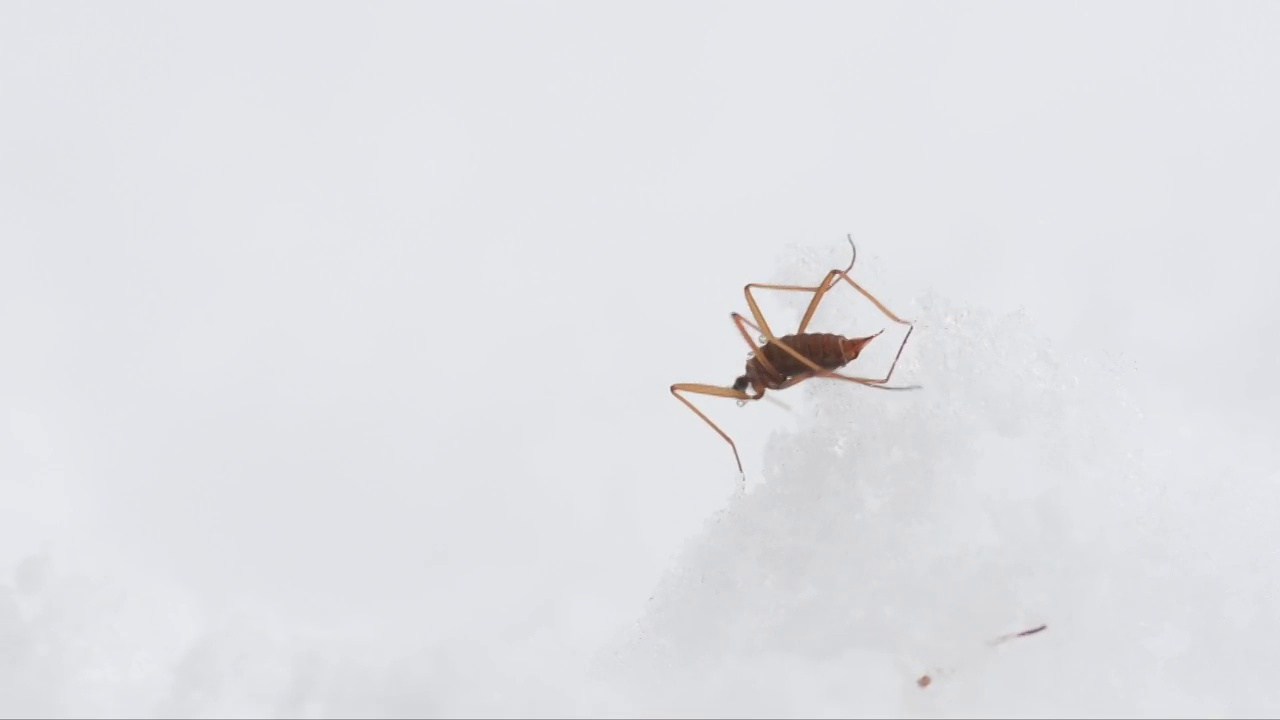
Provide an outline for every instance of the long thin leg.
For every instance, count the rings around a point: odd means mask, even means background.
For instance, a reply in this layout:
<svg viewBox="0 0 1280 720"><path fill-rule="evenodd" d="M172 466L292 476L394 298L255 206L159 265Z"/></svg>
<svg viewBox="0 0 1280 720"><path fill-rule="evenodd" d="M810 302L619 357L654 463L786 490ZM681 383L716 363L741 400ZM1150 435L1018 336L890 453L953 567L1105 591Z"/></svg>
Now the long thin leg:
<svg viewBox="0 0 1280 720"><path fill-rule="evenodd" d="M780 384L777 390L783 390L815 377L815 375L811 372L806 372L791 377Z"/></svg>
<svg viewBox="0 0 1280 720"><path fill-rule="evenodd" d="M752 289L767 289L804 292L814 293L815 298L819 297L819 292L826 294L824 288L832 279L837 271L832 270L824 281L822 285L814 286L781 285L753 283L744 286L744 294L752 314L759 326L763 335L769 338L775 337L763 315L752 293ZM798 333L803 332L803 329L816 306L816 302L811 301L810 308Z"/></svg>
<svg viewBox="0 0 1280 720"><path fill-rule="evenodd" d="M841 279L845 281L866 298L891 320L897 324L911 325L911 322L900 318L889 310L876 298L851 278L846 271L832 270L821 289L816 293L809 310L802 321L801 328L798 332L804 332L803 328L806 327L821 300L830 289L834 288L837 280Z"/></svg>
<svg viewBox="0 0 1280 720"><path fill-rule="evenodd" d="M687 398L678 393L687 392L714 396L734 398L742 402L760 399L764 394L763 389L758 389L755 395L729 388L698 383L679 383L671 386L671 393L694 412L716 431L731 447L741 476L745 481L745 475L736 445L730 437L704 413ZM731 316L744 339L762 365L778 376L776 370L763 354L758 353L759 347L743 324L752 325L735 311ZM811 376L807 373L787 379L778 389L789 387ZM757 332L761 332L759 328L752 326Z"/></svg>
<svg viewBox="0 0 1280 720"><path fill-rule="evenodd" d="M745 475L738 451L733 440L687 398L679 393L686 392L722 397L735 398L741 400L753 400L759 398L745 392L723 387L697 383L678 383L672 385L670 389L672 394L694 412L716 431L731 447L741 476L745 481Z"/></svg>
<svg viewBox="0 0 1280 720"><path fill-rule="evenodd" d="M842 279L847 282L857 291L869 300L893 322L910 326L911 322L900 318L889 310L876 298L850 278L845 271L831 270L818 286L804 286L752 283L744 286L744 293L753 316L759 324L764 335L770 338L774 336L765 319L751 290L756 289L767 289L789 291L812 292L813 297L795 333L800 334L805 332L823 298Z"/></svg>
<svg viewBox="0 0 1280 720"><path fill-rule="evenodd" d="M732 312L731 317L745 340L752 349L752 351L758 361L772 374L780 377L781 375L769 360L765 354L758 352L760 348L755 341L747 331L743 323L750 324L739 313ZM763 332L759 329L752 325L759 333Z"/></svg>
<svg viewBox="0 0 1280 720"><path fill-rule="evenodd" d="M869 300L888 317L892 320L901 324L912 324L899 318L891 312L877 299L851 279L849 275L856 261L858 251L850 233L847 237L852 251L850 264L842 271L831 270L814 295L796 333L804 333L818 306L825 294L834 288L837 282L841 277L848 282L860 293Z"/></svg>

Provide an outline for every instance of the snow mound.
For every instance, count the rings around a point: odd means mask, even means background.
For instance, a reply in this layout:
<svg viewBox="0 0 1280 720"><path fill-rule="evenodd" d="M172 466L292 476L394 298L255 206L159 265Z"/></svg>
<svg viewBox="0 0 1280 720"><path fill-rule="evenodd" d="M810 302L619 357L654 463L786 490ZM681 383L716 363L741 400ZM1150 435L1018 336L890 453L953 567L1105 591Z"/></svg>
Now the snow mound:
<svg viewBox="0 0 1280 720"><path fill-rule="evenodd" d="M1120 368L1065 351L1038 335L1031 317L958 310L931 296L910 310L917 326L893 380L925 386L915 392L886 392L826 379L799 386L808 401L795 431L776 431L765 450L764 482L732 500L687 546L656 590L642 618L619 642L602 652L595 671L627 697L630 713L663 716L841 716L1263 714L1280 699L1261 674L1278 652L1255 648L1247 633L1280 630L1262 602L1275 588L1275 552L1241 574L1220 564L1250 553L1270 534L1269 515L1256 509L1225 544L1218 532L1232 510L1217 502L1218 514L1208 519L1196 508L1223 491L1222 477L1249 477L1249 468L1225 466L1226 447L1188 453L1177 445L1167 419L1156 421L1136 407ZM990 648L988 640L1043 623L1047 631ZM898 338L889 331L877 343L891 355ZM915 681L928 672L934 682L923 690Z"/></svg>

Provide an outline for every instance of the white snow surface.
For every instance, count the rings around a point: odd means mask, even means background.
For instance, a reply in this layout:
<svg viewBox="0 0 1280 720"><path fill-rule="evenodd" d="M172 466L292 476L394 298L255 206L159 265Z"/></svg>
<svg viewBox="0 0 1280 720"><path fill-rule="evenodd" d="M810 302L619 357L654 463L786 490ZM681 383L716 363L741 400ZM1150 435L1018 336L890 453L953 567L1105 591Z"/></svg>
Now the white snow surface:
<svg viewBox="0 0 1280 720"><path fill-rule="evenodd" d="M716 512L674 558L639 616L588 658L572 656L567 639L538 629L532 635L448 638L440 650L298 626L235 610L202 621L184 614L182 597L55 572L47 552L26 557L0 592L0 624L5 642L4 708L9 715L283 716L583 715L681 717L1266 716L1280 698L1268 677L1280 651L1265 640L1280 631L1272 605L1280 570L1269 544L1279 477L1264 470L1253 444L1143 404L1125 370L1044 338L1027 315L966 310L928 294L902 311L917 325L895 379L922 383L920 391L884 392L832 381L810 381L790 399L797 426L773 434L764 450L764 471ZM825 322L876 325L875 309L834 293L817 316ZM1047 631L992 647L989 640L1042 624ZM811 262L788 272L813 274Z"/></svg>
<svg viewBox="0 0 1280 720"><path fill-rule="evenodd" d="M8 3L0 5L0 717L1276 717L1280 562L1280 283L1280 3L1031 3L312 3ZM748 282L809 284L848 262L847 232L860 247L853 276L915 328L893 381L922 388L900 393L817 379L740 408L725 398L695 399L739 444L747 474L741 485L727 444L667 392L672 382L732 383L749 351L729 320ZM883 372L903 331L845 286L825 300L812 329L857 336L885 330L849 371ZM761 292L774 331L794 328L807 298ZM1045 624L1045 631L989 648L992 638Z"/></svg>
<svg viewBox="0 0 1280 720"><path fill-rule="evenodd" d="M628 688L640 714L820 717L1265 716L1280 698L1267 678L1280 650L1263 639L1280 630L1270 605L1279 571L1268 518L1280 497L1275 473L1262 471L1248 444L1161 416L1126 390L1125 371L1045 339L1025 314L993 315L925 297L912 311L918 325L899 373L925 386L915 393L876 392L828 380L806 386L813 403L796 430L776 434L765 449L766 482L717 513L677 560L626 641L611 649L604 664ZM1043 624L1045 632L990 647L990 640ZM922 691L914 681L927 673L934 682Z"/></svg>

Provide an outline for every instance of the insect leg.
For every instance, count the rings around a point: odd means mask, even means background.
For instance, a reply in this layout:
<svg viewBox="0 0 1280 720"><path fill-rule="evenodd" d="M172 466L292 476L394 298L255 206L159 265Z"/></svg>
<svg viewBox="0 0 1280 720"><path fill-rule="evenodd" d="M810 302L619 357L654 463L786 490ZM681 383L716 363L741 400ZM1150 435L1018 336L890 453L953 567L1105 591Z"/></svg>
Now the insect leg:
<svg viewBox="0 0 1280 720"><path fill-rule="evenodd" d="M765 337L772 340L774 335L765 321L752 292L753 289L767 289L787 291L813 292L813 297L795 333L804 334L820 303L831 289L842 280L846 281L892 321L899 324L912 325L910 321L904 320L890 311L876 298L849 277L846 272L832 269L818 286L811 287L807 286L782 285L753 283L745 286L744 291L749 306Z"/></svg>
<svg viewBox="0 0 1280 720"><path fill-rule="evenodd" d="M804 334L821 300L835 285L838 280L839 270L831 270L819 285L814 287L804 286L752 283L743 288L749 305L752 309L752 314L763 329L763 334L770 339L774 337L772 332L765 321L751 292L752 288L788 291L813 292L813 296L795 334ZM848 236L852 251L851 261L842 273L848 274L852 269L856 261L857 251L851 235Z"/></svg>
<svg viewBox="0 0 1280 720"><path fill-rule="evenodd" d="M731 317L735 324L755 355L756 359L771 373L778 377L782 376L764 354L758 352L759 347L744 326L744 323L756 329L758 333L764 332L759 328L752 324L737 312L732 312Z"/></svg>
<svg viewBox="0 0 1280 720"><path fill-rule="evenodd" d="M744 286L744 292L751 314L759 325L758 330L769 340L775 340L776 338L766 321L752 292L753 289L766 289L815 293L813 298L797 333L803 333L813 313L816 309L817 301L826 291L826 287L831 283L837 271L832 271L824 280L822 285L812 287L808 286L784 285L753 283Z"/></svg>
<svg viewBox="0 0 1280 720"><path fill-rule="evenodd" d="M890 311L877 299L857 283L844 271L833 270L831 274L846 281L857 291L869 300L883 313L892 321L900 324L911 325L911 322L900 318Z"/></svg>
<svg viewBox="0 0 1280 720"><path fill-rule="evenodd" d="M834 288L840 278L845 280L857 291L869 300L883 313L894 322L901 324L912 325L909 321L903 320L888 310L880 301L859 285L849 276L857 257L856 247L850 233L848 237L853 253L849 265L843 270L831 270L817 291L797 333L803 333L818 305L825 294Z"/></svg>
<svg viewBox="0 0 1280 720"><path fill-rule="evenodd" d="M752 400L757 398L745 392L723 387L697 383L678 383L672 385L670 389L672 394L712 427L731 447L740 473L745 481L745 473L734 441L687 398L679 393L684 392L722 397L735 398L741 400Z"/></svg>

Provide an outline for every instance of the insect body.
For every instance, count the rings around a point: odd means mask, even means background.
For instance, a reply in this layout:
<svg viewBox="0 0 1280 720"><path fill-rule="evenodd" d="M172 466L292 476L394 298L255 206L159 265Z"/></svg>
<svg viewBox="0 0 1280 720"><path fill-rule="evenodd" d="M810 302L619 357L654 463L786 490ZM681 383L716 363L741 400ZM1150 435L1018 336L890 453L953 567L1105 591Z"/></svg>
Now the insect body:
<svg viewBox="0 0 1280 720"><path fill-rule="evenodd" d="M744 294L755 323L735 312L730 316L753 352L746 364L744 373L729 387L695 383L678 383L671 386L671 393L713 428L731 447L740 473L744 472L734 441L682 393L691 393L738 399L740 404L761 399L768 390L782 390L814 377L838 379L886 390L910 390L920 386L887 386L888 382L911 334L911 323L896 316L847 275L856 261L856 249L850 236L853 258L845 270L832 269L817 286L749 284L744 287ZM891 366L882 379L846 375L838 371L859 357L864 348L883 331L864 337L851 338L831 333L808 333L807 328L822 299L842 281L871 301L890 321L909 326ZM754 288L812 293L812 298L796 332L779 337L772 332L753 295ZM753 328L761 339L761 345L757 345L747 327Z"/></svg>
<svg viewBox="0 0 1280 720"><path fill-rule="evenodd" d="M825 371L835 371L857 358L864 347L879 334L858 338L851 338L829 333L806 333L782 336L775 342L767 342L747 360L745 373L734 382L734 389L744 391L750 386L762 395L764 390L778 390L797 382L795 378L812 376L811 367L784 349L791 349Z"/></svg>

